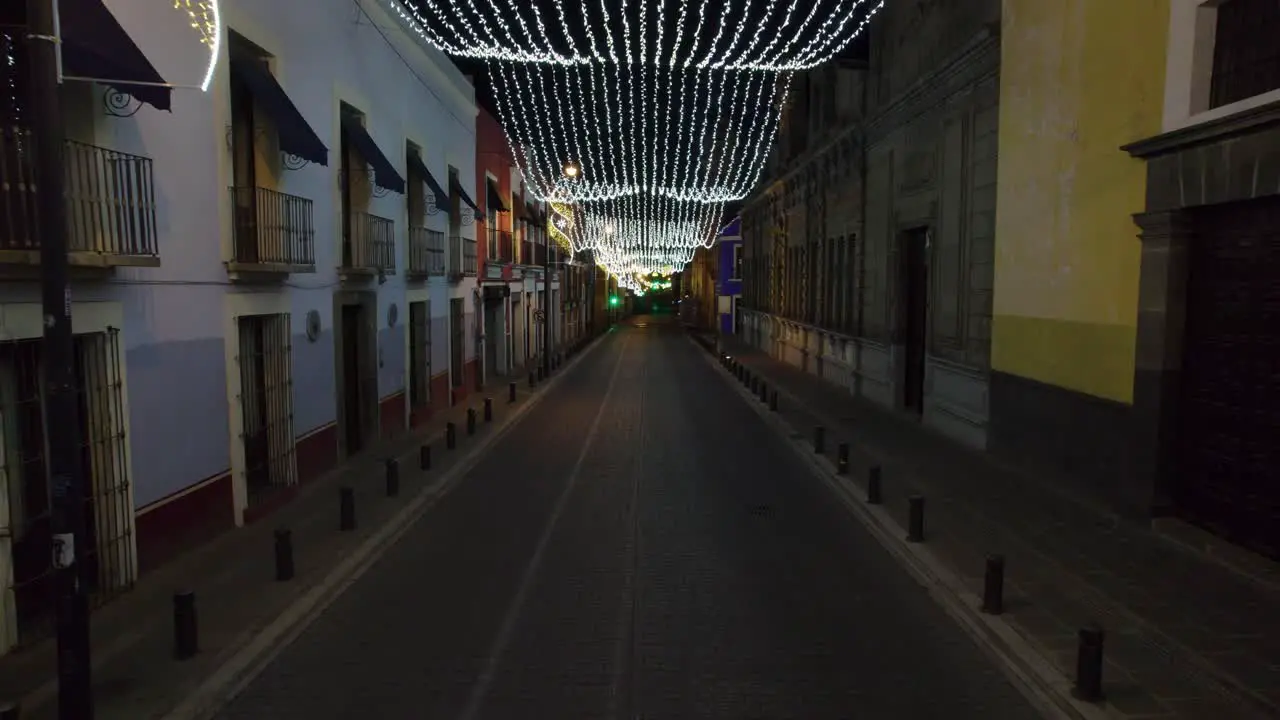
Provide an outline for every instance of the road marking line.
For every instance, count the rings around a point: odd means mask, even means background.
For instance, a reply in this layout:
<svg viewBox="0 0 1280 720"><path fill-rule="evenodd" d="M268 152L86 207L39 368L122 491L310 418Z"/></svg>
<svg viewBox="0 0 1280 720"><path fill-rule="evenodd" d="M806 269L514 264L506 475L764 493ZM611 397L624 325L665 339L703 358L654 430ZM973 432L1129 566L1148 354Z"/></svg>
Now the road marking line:
<svg viewBox="0 0 1280 720"><path fill-rule="evenodd" d="M572 493L576 486L589 451L597 436L610 400L617 385L630 336L625 336L616 364L600 406L585 437L581 450L571 471L569 479L557 500L551 515L521 577L521 581L515 596L509 605L498 634L488 654L486 666L472 688L466 705L458 720L474 720L485 700L499 664L512 638L514 631L552 535Z"/></svg>
<svg viewBox="0 0 1280 720"><path fill-rule="evenodd" d="M211 720L323 614L328 608L404 535L484 457L485 451L512 430L526 414L539 404L572 369L587 358L610 335L602 335L587 346L561 373L548 380L542 392L537 393L501 421L501 426L478 442L459 462L443 474L435 483L425 486L403 508L326 575L324 579L308 590L256 636L236 652L172 710L163 716L163 720Z"/></svg>

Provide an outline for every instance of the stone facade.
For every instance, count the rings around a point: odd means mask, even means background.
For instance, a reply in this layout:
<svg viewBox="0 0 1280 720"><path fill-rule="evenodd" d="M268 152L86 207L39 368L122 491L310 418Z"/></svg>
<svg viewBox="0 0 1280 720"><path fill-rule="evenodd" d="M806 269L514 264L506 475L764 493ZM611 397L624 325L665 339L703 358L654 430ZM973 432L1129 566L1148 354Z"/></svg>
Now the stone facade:
<svg viewBox="0 0 1280 720"><path fill-rule="evenodd" d="M744 210L746 335L770 352L852 391L894 408L903 405L904 367L900 243L905 231L928 228L928 329L923 421L973 446L985 445L990 334L999 84L999 1L917 0L888 4L876 19L867 66L841 72L839 83L818 75L799 83L785 118L771 167L775 173ZM837 95L835 102L821 100L822 93Z"/></svg>

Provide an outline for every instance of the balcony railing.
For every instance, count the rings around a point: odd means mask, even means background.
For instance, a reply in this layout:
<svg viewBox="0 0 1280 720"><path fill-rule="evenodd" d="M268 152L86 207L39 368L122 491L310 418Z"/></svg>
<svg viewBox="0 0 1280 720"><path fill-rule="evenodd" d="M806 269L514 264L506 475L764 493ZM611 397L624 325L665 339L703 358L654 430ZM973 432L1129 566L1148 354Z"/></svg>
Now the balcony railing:
<svg viewBox="0 0 1280 720"><path fill-rule="evenodd" d="M407 274L418 277L443 275L445 271L445 253L444 232L432 230L423 227L409 226L409 252Z"/></svg>
<svg viewBox="0 0 1280 720"><path fill-rule="evenodd" d="M460 278L466 276L475 276L477 272L477 245L476 240L453 234L450 238L449 265L449 276L453 278Z"/></svg>
<svg viewBox="0 0 1280 720"><path fill-rule="evenodd" d="M295 196L264 188L250 187L232 187L231 191L233 204L233 262L237 269L253 270L258 269L286 272L313 272L315 264L313 202L309 199Z"/></svg>
<svg viewBox="0 0 1280 720"><path fill-rule="evenodd" d="M342 264L343 269L352 271L393 273L395 269L394 234L394 224L392 220L359 211L351 211L344 238Z"/></svg>
<svg viewBox="0 0 1280 720"><path fill-rule="evenodd" d="M153 172L153 161L149 158L69 140L64 142L64 213L66 218L69 259L73 265L104 267L119 265L154 266L159 264ZM42 237L36 207L38 188L32 130L8 125L0 130L0 263L38 264Z"/></svg>
<svg viewBox="0 0 1280 720"><path fill-rule="evenodd" d="M512 236L509 231L495 230L490 230L488 234L488 243L487 252L489 261L499 264L509 264L513 262L513 247Z"/></svg>

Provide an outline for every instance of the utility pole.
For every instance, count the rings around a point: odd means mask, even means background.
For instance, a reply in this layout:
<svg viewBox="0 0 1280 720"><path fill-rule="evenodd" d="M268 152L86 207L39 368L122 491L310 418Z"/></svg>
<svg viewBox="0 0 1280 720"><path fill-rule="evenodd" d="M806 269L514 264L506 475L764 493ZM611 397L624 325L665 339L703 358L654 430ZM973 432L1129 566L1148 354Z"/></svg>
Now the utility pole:
<svg viewBox="0 0 1280 720"><path fill-rule="evenodd" d="M59 95L59 62L57 42L57 0L27 0L27 43L30 72L29 120L34 144L38 230L41 246L41 290L44 325L42 350L45 414L46 464L51 506L52 564L54 572L59 720L93 720L88 603L78 551L86 545L85 481L81 459L68 269L68 242L64 203L63 123Z"/></svg>

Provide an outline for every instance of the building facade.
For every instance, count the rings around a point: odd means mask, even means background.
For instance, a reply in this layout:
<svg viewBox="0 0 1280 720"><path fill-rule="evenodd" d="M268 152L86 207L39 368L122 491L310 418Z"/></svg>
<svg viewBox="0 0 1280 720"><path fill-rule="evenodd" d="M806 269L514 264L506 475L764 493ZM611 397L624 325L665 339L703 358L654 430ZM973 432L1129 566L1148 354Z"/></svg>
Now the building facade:
<svg viewBox="0 0 1280 720"><path fill-rule="evenodd" d="M739 300L742 287L742 239L740 235L741 219L736 218L719 232L714 245L709 248L699 247L690 262L681 273L680 285L679 311L682 322L704 330L727 334L737 334L737 322L740 316Z"/></svg>
<svg viewBox="0 0 1280 720"><path fill-rule="evenodd" d="M853 72L855 90L821 71L789 101L767 180L744 210L746 337L776 355L923 423L1136 517L1181 517L1264 556L1280 557L1280 463L1276 442L1274 279L1280 233L1280 63L1280 9L1265 0L1137 0L1127 3L904 0L886 5L872 30L867 69ZM842 119L841 102L857 110Z"/></svg>
<svg viewBox="0 0 1280 720"><path fill-rule="evenodd" d="M1137 214L1135 247L1136 321L1132 411L1135 440L1131 493L1147 506L1168 511L1271 558L1280 558L1280 450L1274 440L1280 417L1280 395L1276 371L1280 322L1276 316L1277 278L1280 271L1280 47L1274 40L1280 29L1280 6L1259 0L1175 0L1168 4L1168 39L1163 72L1163 111L1159 133L1135 138L1123 148L1145 172L1146 190Z"/></svg>
<svg viewBox="0 0 1280 720"><path fill-rule="evenodd" d="M336 463L456 399L475 372L476 261L475 215L475 104L472 86L450 63L376 3L222 1L219 18L198 1L161 13L146 4L76 0L76 12L63 14L66 195L81 423L94 531L81 553L96 570L95 597L103 598L130 585L139 573L224 529L261 517ZM38 287L40 232L23 179L34 178L27 138L42 131L24 115L27 70L20 2L4 10L3 171L0 304L0 420L9 534L0 544L2 651L36 636L46 621L44 568L51 557L38 378L41 326ZM89 82L103 52L115 62L114 86Z"/></svg>
<svg viewBox="0 0 1280 720"><path fill-rule="evenodd" d="M741 218L736 218L721 230L713 249L716 259L715 285L716 319L715 327L721 334L739 334L740 304L743 268L741 228Z"/></svg>
<svg viewBox="0 0 1280 720"><path fill-rule="evenodd" d="M1137 445L1132 431L1141 251L1132 217L1143 210L1148 181L1142 164L1117 148L1161 132L1169 3L1162 0L1115 3L1076 2L1049 4L1027 0L1004 2L998 185L990 389L989 450L1141 515L1154 512L1152 492L1136 482ZM1150 28L1136 36L1123 28Z"/></svg>
<svg viewBox="0 0 1280 720"><path fill-rule="evenodd" d="M743 209L744 268L743 335L758 346L855 394L909 414L968 445L985 446L987 430L1000 53L998 0L902 0L887 4L878 15L864 56L806 73L795 80L764 183Z"/></svg>

